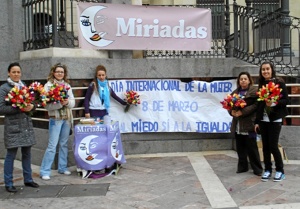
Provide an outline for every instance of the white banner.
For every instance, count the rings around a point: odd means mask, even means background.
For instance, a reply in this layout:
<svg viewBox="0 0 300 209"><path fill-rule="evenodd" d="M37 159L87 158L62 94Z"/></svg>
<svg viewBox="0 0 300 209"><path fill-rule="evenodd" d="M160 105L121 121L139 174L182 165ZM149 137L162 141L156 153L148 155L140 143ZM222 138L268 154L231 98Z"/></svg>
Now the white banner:
<svg viewBox="0 0 300 209"><path fill-rule="evenodd" d="M131 106L127 113L124 112L124 107L111 98L111 106L110 115L112 119L120 121L120 130L122 133L157 132L190 132L213 133L224 133L229 132L232 118L219 102L224 99L226 95L231 93L236 87L236 80L229 80L209 82L199 81L193 81L187 84L176 79L146 79L144 80L110 80L109 84L120 98L125 98L125 90L135 90L140 96L141 104L136 106Z"/></svg>

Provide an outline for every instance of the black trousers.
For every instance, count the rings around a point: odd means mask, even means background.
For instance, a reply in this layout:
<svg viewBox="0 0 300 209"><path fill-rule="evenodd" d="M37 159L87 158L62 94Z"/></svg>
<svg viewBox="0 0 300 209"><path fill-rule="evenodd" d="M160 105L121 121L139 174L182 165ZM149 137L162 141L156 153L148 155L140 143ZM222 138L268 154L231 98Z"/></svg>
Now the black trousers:
<svg viewBox="0 0 300 209"><path fill-rule="evenodd" d="M280 122L265 122L261 121L259 125L261 133L263 149L263 153L264 159L265 170L272 172L272 168L271 155L272 153L275 163L276 171L280 171L280 172L284 173L282 156L278 147L279 137L281 129L282 123Z"/></svg>
<svg viewBox="0 0 300 209"><path fill-rule="evenodd" d="M262 167L259 155L257 144L256 137L250 137L250 135L243 135L235 133L236 143L237 152L238 156L238 171L247 171L248 169L248 157L249 159L250 163L252 170L253 168L253 173L257 175L262 173Z"/></svg>

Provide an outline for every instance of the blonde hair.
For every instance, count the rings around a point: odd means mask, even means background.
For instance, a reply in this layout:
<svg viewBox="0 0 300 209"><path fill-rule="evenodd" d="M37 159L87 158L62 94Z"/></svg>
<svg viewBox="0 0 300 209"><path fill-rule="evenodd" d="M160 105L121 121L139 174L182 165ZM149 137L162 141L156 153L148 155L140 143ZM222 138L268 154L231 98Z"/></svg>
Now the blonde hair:
<svg viewBox="0 0 300 209"><path fill-rule="evenodd" d="M69 79L66 77L68 77L68 73L67 66L65 65L60 64L62 63L59 63L55 64L55 65L51 67L49 74L47 78L47 81L49 81L53 83L55 78L54 74L56 69L59 67L63 68L64 70L64 76L63 78L64 82L69 83L70 83Z"/></svg>

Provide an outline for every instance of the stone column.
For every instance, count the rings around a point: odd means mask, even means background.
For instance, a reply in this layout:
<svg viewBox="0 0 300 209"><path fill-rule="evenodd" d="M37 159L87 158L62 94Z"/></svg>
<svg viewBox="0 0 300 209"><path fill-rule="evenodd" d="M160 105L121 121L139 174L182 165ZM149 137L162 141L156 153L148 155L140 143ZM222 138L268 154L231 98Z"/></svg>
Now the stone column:
<svg viewBox="0 0 300 209"><path fill-rule="evenodd" d="M24 19L23 14L24 14L22 6L22 1L18 0L11 0L9 1L1 1L0 14L0 31L1 35L0 42L1 49L0 52L0 62L8 63L19 59L19 54L23 49L23 45L24 33L23 35L24 27Z"/></svg>
<svg viewBox="0 0 300 209"><path fill-rule="evenodd" d="M290 31L291 19L289 16L290 11L289 8L289 0L282 0L281 3L281 13L283 13L284 14L281 19L281 26L283 29L283 34L281 37L281 41L282 51L276 56L285 56L289 57L290 56L294 56L293 51L292 53L291 48Z"/></svg>

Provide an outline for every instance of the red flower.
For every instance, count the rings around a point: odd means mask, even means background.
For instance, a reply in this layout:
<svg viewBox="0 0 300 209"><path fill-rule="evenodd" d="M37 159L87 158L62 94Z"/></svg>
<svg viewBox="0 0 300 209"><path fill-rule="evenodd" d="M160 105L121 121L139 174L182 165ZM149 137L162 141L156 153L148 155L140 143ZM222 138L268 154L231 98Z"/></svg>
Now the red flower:
<svg viewBox="0 0 300 209"><path fill-rule="evenodd" d="M33 96L35 105L39 107L41 106L44 107L46 106L47 101L49 101L49 98L47 98L47 92L45 90L43 85L38 82L34 82L29 86L29 90L32 95Z"/></svg>
<svg viewBox="0 0 300 209"><path fill-rule="evenodd" d="M68 94L68 90L71 88L63 84L53 84L48 92L48 102L59 103L65 100L69 97Z"/></svg>
<svg viewBox="0 0 300 209"><path fill-rule="evenodd" d="M228 94L224 99L224 100L219 103L221 103L223 108L229 110L236 109L240 109L245 107L246 105L246 103L243 98L245 98L242 95L234 93L233 95Z"/></svg>
<svg viewBox="0 0 300 209"><path fill-rule="evenodd" d="M130 106L131 105L135 105L136 107L139 103L140 105L140 97L138 93L132 90L128 91L126 91L125 95L125 99L124 99L127 103L127 104L124 111L127 112L129 110Z"/></svg>
<svg viewBox="0 0 300 209"><path fill-rule="evenodd" d="M280 87L279 89L279 84L275 84L275 83L271 81L265 86L263 85L256 93L258 96L258 101L263 101L268 102L277 103L281 96L280 92L283 90Z"/></svg>
<svg viewBox="0 0 300 209"><path fill-rule="evenodd" d="M32 96L28 87L24 86L19 88L20 87L14 86L16 87L13 87L5 98L5 101L10 102L13 107L18 108L22 111L24 111L25 106L26 107L34 101L34 97Z"/></svg>

